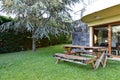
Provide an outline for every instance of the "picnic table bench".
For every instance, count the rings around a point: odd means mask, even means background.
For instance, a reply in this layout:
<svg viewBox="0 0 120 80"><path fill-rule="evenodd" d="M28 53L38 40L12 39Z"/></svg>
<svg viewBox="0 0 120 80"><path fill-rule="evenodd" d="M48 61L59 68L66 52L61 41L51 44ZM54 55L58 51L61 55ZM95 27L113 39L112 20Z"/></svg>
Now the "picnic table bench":
<svg viewBox="0 0 120 80"><path fill-rule="evenodd" d="M103 69L106 65L107 61L107 56L105 52L107 51L107 48L103 47L96 47L84 46L70 45L68 46L64 46L64 48L66 52L67 53L55 53L54 57L57 59L56 63L58 64L60 61L61 60L75 63L80 64L87 65L88 64L92 64L92 67L95 69L97 69L101 63L103 65ZM81 49L77 51L74 50L77 49Z"/></svg>

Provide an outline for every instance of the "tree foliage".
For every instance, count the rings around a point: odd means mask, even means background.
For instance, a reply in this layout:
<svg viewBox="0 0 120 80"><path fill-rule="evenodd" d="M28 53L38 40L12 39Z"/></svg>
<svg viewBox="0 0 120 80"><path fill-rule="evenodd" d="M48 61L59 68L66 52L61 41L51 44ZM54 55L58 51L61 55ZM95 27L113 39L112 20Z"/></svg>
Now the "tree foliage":
<svg viewBox="0 0 120 80"><path fill-rule="evenodd" d="M12 18L10 17L0 16L0 25L6 22L8 22L12 21Z"/></svg>
<svg viewBox="0 0 120 80"><path fill-rule="evenodd" d="M71 20L71 15L70 17L69 11L71 11L72 10L65 5L71 5L76 3L80 1L81 0L1 0L2 4L1 11L6 12L8 13L6 14L12 14L16 15L16 17L13 21L3 24L0 28L0 30L13 29L17 31L26 31L26 30L32 33L33 43L33 52L35 49L35 45L36 39L49 38L49 34L57 36L61 33L59 32L68 33L66 30L67 28L67 31L69 27L65 25L66 20Z"/></svg>

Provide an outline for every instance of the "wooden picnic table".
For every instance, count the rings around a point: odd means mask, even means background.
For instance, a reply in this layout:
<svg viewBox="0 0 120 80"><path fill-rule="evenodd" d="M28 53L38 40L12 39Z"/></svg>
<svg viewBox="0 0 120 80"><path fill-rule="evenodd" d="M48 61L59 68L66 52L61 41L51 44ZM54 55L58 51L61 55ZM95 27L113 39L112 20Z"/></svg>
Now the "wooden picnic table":
<svg viewBox="0 0 120 80"><path fill-rule="evenodd" d="M71 45L68 45L64 46L64 48L66 52L65 54L57 53L56 52L55 56L57 59L57 64L60 60L72 62L80 64L86 64L84 65L91 63L94 69L97 69L101 63L103 66L103 68L106 67L107 60L107 56L106 53L108 49L105 47L97 47L85 46ZM82 56L82 54L91 55L95 56L91 58L90 56L90 58L85 56Z"/></svg>

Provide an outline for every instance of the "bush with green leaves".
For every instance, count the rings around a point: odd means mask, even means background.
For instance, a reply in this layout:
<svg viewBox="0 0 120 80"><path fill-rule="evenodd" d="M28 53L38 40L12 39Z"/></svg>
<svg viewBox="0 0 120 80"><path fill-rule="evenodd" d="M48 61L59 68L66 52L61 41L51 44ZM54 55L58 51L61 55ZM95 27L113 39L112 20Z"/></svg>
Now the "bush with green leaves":
<svg viewBox="0 0 120 80"><path fill-rule="evenodd" d="M6 31L8 32L3 31L5 32L0 32L0 53L5 53L10 52L8 53L13 52L20 51L28 49L32 48L31 47L31 40L26 37L30 35L27 33L17 33L14 31Z"/></svg>
<svg viewBox="0 0 120 80"><path fill-rule="evenodd" d="M69 39L69 36L62 33L60 35L56 37L52 35L50 35L50 39L46 38L44 38L40 40L37 41L37 47L42 47L54 45L59 44L67 43Z"/></svg>
<svg viewBox="0 0 120 80"><path fill-rule="evenodd" d="M21 51L26 50L30 50L32 47L32 42L31 33L27 32L21 33L23 32L16 32L12 30L11 31L7 31L6 33L6 31L2 32L0 32L0 53L7 53ZM39 39L36 43L36 46L37 48L49 46L59 44L66 43L69 39L69 37L64 34L61 33L60 35L56 37L52 35L50 35L50 39L46 38L44 38L40 40Z"/></svg>

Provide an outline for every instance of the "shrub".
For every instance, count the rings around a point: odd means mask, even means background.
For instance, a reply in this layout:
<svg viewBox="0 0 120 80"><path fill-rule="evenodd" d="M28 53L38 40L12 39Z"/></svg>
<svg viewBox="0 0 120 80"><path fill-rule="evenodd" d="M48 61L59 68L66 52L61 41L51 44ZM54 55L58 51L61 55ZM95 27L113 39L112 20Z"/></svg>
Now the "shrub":
<svg viewBox="0 0 120 80"><path fill-rule="evenodd" d="M70 38L66 35L61 33L58 37L56 37L52 35L50 35L50 39L46 38L44 38L40 40L37 41L37 47L43 47L53 45L65 43L67 43L69 39Z"/></svg>
<svg viewBox="0 0 120 80"><path fill-rule="evenodd" d="M27 32L22 33L20 32L16 33L15 31L11 30L6 32L4 31L5 32L0 32L0 53L17 52L17 51L30 50L32 48L32 44L31 33ZM64 34L61 33L58 37L56 37L52 35L50 35L50 39L46 38L44 38L40 40L39 39L36 43L36 47L39 48L37 47L41 48L39 47L44 47L52 45L60 44L68 42L69 38L69 37Z"/></svg>
<svg viewBox="0 0 120 80"><path fill-rule="evenodd" d="M20 51L28 49L30 49L31 45L30 47L31 43L30 39L27 39L27 36L30 34L26 33L17 33L13 31L4 32L6 31L2 32L0 32L1 36L0 34L0 45L1 43L0 48L0 53L5 53L10 52L8 53L13 52Z"/></svg>

